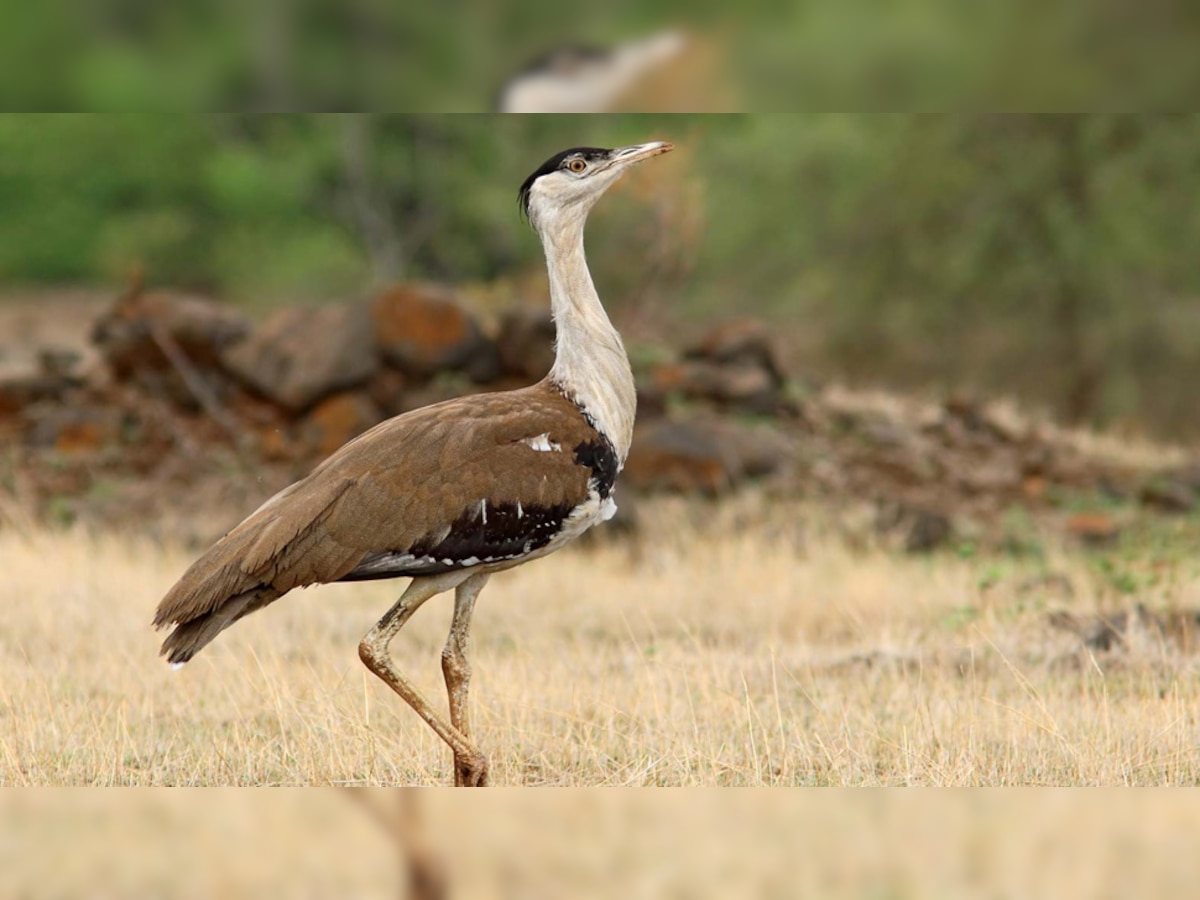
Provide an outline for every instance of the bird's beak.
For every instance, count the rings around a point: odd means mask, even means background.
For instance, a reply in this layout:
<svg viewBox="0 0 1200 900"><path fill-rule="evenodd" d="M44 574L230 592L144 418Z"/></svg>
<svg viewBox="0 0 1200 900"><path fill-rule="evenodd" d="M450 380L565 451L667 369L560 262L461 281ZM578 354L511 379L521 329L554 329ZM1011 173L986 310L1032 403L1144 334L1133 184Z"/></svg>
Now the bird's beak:
<svg viewBox="0 0 1200 900"><path fill-rule="evenodd" d="M614 149L611 154L610 161L623 167L666 153L674 149L674 144L667 142L651 142L647 143Z"/></svg>

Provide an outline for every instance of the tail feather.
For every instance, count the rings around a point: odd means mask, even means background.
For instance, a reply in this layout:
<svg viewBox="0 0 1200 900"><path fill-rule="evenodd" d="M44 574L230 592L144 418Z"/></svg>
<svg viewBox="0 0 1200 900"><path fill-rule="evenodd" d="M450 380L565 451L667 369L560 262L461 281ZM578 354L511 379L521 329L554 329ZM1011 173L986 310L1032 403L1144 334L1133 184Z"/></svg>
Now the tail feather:
<svg viewBox="0 0 1200 900"><path fill-rule="evenodd" d="M281 595L278 591L268 586L262 586L232 597L211 611L178 623L163 642L160 652L172 665L181 665L187 662L222 631L244 616L256 611L272 602Z"/></svg>
<svg viewBox="0 0 1200 900"><path fill-rule="evenodd" d="M278 599L293 588L336 581L355 568L365 554L349 541L328 534L323 525L337 502L355 483L350 477L309 477L279 492L213 545L189 567L159 603L152 623L158 628L173 626L160 651L173 664L186 662L232 623Z"/></svg>

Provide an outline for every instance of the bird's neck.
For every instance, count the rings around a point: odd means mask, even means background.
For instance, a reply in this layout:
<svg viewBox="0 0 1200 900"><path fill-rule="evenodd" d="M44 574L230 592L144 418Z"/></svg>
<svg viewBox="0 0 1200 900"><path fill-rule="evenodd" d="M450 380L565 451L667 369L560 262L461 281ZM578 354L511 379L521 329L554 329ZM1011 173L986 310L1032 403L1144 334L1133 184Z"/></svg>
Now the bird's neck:
<svg viewBox="0 0 1200 900"><path fill-rule="evenodd" d="M565 394L577 404L611 443L622 464L630 447L636 408L636 392L630 364L621 339L602 306L586 263L583 239L584 215L559 222L542 234L548 269L552 314L556 327L556 356L549 377Z"/></svg>

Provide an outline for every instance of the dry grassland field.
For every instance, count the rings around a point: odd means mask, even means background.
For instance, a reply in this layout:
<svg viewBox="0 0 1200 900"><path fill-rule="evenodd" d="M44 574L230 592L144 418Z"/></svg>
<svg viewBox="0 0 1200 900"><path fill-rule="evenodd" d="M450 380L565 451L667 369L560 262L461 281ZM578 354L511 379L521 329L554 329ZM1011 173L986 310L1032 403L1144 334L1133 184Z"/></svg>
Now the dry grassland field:
<svg viewBox="0 0 1200 900"><path fill-rule="evenodd" d="M1037 557L991 557L949 552L917 557L892 553L846 536L833 517L799 507L783 509L751 496L720 505L684 501L647 504L637 541L577 546L493 579L477 608L474 629L473 723L497 785L1192 785L1200 779L1200 680L1189 648L1152 630L1130 629L1116 649L1094 652L1046 620L1054 609L1081 615L1142 600L1196 606L1200 576L1186 561L1132 598L1114 592L1112 569L1050 542ZM172 671L156 656L160 637L148 627L153 608L196 551L143 537L33 527L13 515L0 532L0 783L7 785L442 785L452 780L449 752L426 726L359 663L356 642L398 595L403 582L329 586L296 592L232 628L182 671ZM430 695L444 703L439 660L452 606L448 595L430 602L396 638L392 654Z"/></svg>
<svg viewBox="0 0 1200 900"><path fill-rule="evenodd" d="M445 873L452 899L509 900L712 898L719 900L768 900L800 897L905 900L1072 900L1076 898L1194 898L1200 863L1194 851L1200 807L1178 792L984 791L980 792L738 791L503 791L381 791L372 800L383 809L417 793L424 842ZM277 898L397 898L407 856L344 792L331 790L183 791L12 791L0 793L0 895L11 898L162 898L166 900Z"/></svg>

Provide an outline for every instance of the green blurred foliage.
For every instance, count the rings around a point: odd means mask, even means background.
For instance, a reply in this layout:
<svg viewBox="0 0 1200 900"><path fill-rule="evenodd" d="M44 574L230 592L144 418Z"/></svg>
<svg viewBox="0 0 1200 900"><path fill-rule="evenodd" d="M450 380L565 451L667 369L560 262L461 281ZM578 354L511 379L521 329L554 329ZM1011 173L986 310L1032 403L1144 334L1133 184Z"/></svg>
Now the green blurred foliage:
<svg viewBox="0 0 1200 900"><path fill-rule="evenodd" d="M0 106L6 110L211 111L397 110L407 112L480 112L490 109L503 80L554 46L569 42L608 45L668 28L689 30L719 47L713 61L719 81L730 86L717 100L700 93L684 102L678 111L923 110L1163 110L1188 108L1200 87L1200 7L1183 0L778 0L733 5L712 0L613 0L589 5L523 0L512 2L397 3L390 0L270 0L254 4L235 0L69 0L65 3L8 3L0 13Z"/></svg>
<svg viewBox="0 0 1200 900"><path fill-rule="evenodd" d="M733 76L743 84L746 108L756 110L1004 110L1043 111L1164 110L1189 108L1200 81L1200 56L1193 51L1200 31L1200 8L1183 0L841 0L791 0L763 7L760 15L743 22L733 47Z"/></svg>
<svg viewBox="0 0 1200 900"><path fill-rule="evenodd" d="M140 263L153 283L204 289L250 303L339 298L396 277L480 282L540 266L540 249L518 218L514 193L526 174L553 152L575 144L615 145L653 138L674 139L681 152L645 169L630 199L598 208L588 250L605 297L621 316L652 309L697 321L752 313L779 321L800 372L954 391L979 389L1019 394L1078 421L1141 423L1164 435L1191 436L1199 431L1189 385L1200 376L1200 203L1200 115L799 114L795 115L546 117L219 114L209 115L0 116L0 280L12 283L118 282Z"/></svg>
<svg viewBox="0 0 1200 900"><path fill-rule="evenodd" d="M1200 119L1191 115L904 115L883 116L752 117L736 140L715 141L708 204L713 220L697 280L727 279L720 294L742 296L805 324L808 357L845 376L951 389L1005 390L1046 403L1073 421L1141 420L1168 434L1196 434L1195 400L1179 387L1200 374L1200 269L1194 249L1200 239Z"/></svg>
<svg viewBox="0 0 1200 900"><path fill-rule="evenodd" d="M322 297L400 276L457 281L491 278L541 253L517 221L516 189L529 171L565 143L634 141L658 126L634 117L545 117L224 114L205 116L116 114L0 115L0 280L11 282L60 282L122 279L136 266L143 266L152 280L220 292L242 298Z"/></svg>

